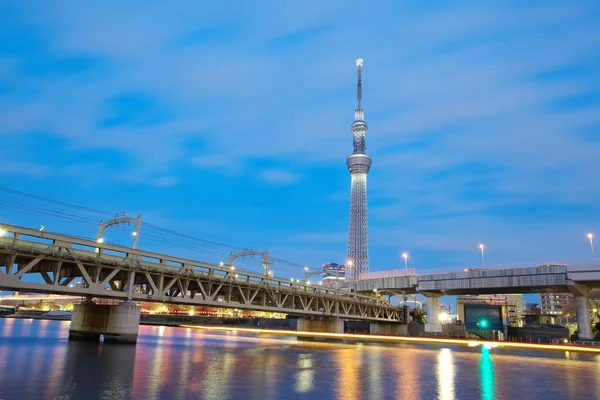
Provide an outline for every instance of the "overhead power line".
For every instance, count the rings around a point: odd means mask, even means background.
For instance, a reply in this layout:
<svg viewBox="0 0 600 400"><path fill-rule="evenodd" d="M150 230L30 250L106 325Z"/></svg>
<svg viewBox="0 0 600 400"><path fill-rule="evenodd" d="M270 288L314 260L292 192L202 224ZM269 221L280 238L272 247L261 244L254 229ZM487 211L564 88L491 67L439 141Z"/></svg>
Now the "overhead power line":
<svg viewBox="0 0 600 400"><path fill-rule="evenodd" d="M33 214L42 215L82 225L96 228L100 220L113 218L116 214L105 211L66 202L50 199L45 197L23 192L0 186L0 208ZM226 260L230 253L238 253L244 251L244 247L228 245L203 239L157 226L146 222L142 222L142 237L146 240L157 243L219 257ZM300 269L305 265L271 256L270 260L278 266L287 266ZM118 225L110 228L123 232L130 230L126 227ZM85 238L95 240L95 236Z"/></svg>

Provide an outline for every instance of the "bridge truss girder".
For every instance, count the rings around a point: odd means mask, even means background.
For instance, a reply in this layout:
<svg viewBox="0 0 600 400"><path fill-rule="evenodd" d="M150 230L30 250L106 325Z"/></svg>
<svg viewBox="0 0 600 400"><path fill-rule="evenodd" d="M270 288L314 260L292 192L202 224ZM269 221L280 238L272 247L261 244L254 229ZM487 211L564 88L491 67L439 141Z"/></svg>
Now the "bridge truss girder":
<svg viewBox="0 0 600 400"><path fill-rule="evenodd" d="M118 246L102 244L103 252L96 252L99 243L64 236L29 230L13 226L14 238L0 238L0 289L74 295L125 300L133 291L132 300L137 301L162 302L186 305L209 306L284 313L302 316L349 318L390 322L401 321L401 309L393 307L383 300L368 296L285 280L241 270L233 270L215 265L190 261ZM51 242L45 243L22 239L21 235L33 236ZM40 282L31 281L33 276L41 277ZM79 279L83 283L75 287L72 283ZM129 291L130 285L137 290ZM156 260L150 263L149 258Z"/></svg>

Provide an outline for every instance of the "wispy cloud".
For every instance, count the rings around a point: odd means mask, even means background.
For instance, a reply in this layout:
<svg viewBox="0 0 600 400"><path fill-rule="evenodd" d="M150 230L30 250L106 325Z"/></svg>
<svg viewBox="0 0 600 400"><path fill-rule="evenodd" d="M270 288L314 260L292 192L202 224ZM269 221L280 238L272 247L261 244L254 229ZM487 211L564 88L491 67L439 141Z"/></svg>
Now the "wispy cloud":
<svg viewBox="0 0 600 400"><path fill-rule="evenodd" d="M295 183L300 180L300 175L292 172L283 170L275 169L271 169L258 172L258 179L262 180L269 183L278 184L282 184L282 185Z"/></svg>
<svg viewBox="0 0 600 400"><path fill-rule="evenodd" d="M370 222L373 264L381 264L401 246L453 252L451 257L467 257L460 246L485 235L529 254L520 244L531 236L546 238L537 253L553 252L551 234L562 237L566 229L598 224L600 187L596 184L600 163L600 63L595 55L600 42L597 31L600 9L593 3L466 2L442 5L379 3L367 9L337 0L311 7L272 2L228 7L190 4L183 13L179 6L150 3L141 8L132 4L94 6L73 4L45 6L13 3L0 8L7 17L0 38L0 110L0 137L13 156L0 164L0 174L40 176L94 166L102 169L102 184L119 186L131 183L205 201L193 209L200 220L208 208L233 224L269 231L270 206L250 212L240 205L266 203L256 181L267 183L269 193L307 246L318 246L324 237L303 232L334 232L347 226L348 179L344 160L351 150L350 124L355 103L353 58L365 58L363 93L369 130L367 144L374 163L369 178ZM311 210L322 210L325 218L290 211L311 202ZM581 252L578 243L563 248L566 255ZM330 245L344 258L343 239ZM237 196L212 198L208 193L223 193L223 188Z"/></svg>

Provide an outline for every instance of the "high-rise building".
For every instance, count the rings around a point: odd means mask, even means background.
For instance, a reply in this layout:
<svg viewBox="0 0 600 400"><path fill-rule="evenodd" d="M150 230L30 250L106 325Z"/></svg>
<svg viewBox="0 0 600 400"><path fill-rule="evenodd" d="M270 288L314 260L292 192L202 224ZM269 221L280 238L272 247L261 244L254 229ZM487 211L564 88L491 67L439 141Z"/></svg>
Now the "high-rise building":
<svg viewBox="0 0 600 400"><path fill-rule="evenodd" d="M572 295L565 293L541 293L541 311L542 315L562 315L563 310L567 305Z"/></svg>
<svg viewBox="0 0 600 400"><path fill-rule="evenodd" d="M333 263L323 264L323 275L322 280L323 284L332 287L336 287L336 281L341 288L341 284L345 279L345 266L341 264Z"/></svg>
<svg viewBox="0 0 600 400"><path fill-rule="evenodd" d="M346 268L346 280L351 282L358 281L360 273L367 273L369 269L368 256L368 229L367 206L367 177L371 164L371 158L366 153L366 137L367 125L364 120L364 111L361 104L362 98L362 72L363 60L359 58L356 62L358 74L357 93L358 106L355 112L355 118L352 124L353 140L353 153L347 159L347 164L351 177L351 190L350 215Z"/></svg>

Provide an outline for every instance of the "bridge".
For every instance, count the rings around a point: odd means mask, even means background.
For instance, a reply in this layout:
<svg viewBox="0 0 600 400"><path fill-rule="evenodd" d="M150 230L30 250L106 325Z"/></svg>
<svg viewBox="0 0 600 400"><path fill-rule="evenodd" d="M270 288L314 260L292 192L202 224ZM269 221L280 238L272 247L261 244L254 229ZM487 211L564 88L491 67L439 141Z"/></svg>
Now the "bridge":
<svg viewBox="0 0 600 400"><path fill-rule="evenodd" d="M210 306L285 313L305 318L298 323L299 330L319 330L343 332L343 319L358 319L381 323L399 323L402 319L402 311L377 296L356 293L274 277L266 271L262 274L236 268L231 261L228 265L217 265L134 249L81 238L3 224L0 239L0 290L85 296L87 301L74 307L70 334L72 339L98 339L101 333L107 341L136 341L140 308L134 303L142 301L175 303L185 305ZM117 306L93 304L91 298L105 298L124 301ZM81 284L71 285L76 280L81 280Z"/></svg>
<svg viewBox="0 0 600 400"><path fill-rule="evenodd" d="M552 292L573 294L577 302L577 314L580 339L588 340L593 339L589 310L589 301L588 296L591 289L600 287L600 264L575 265L546 264L535 267L498 269L468 269L462 272L416 275L406 275L403 270L380 272L381 277L361 280L354 285L353 289L357 292L373 292L395 294L422 294L427 298L427 330L435 332L440 330L437 313L439 296L447 295L518 294Z"/></svg>

